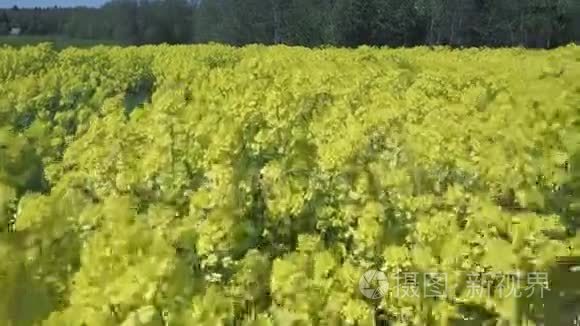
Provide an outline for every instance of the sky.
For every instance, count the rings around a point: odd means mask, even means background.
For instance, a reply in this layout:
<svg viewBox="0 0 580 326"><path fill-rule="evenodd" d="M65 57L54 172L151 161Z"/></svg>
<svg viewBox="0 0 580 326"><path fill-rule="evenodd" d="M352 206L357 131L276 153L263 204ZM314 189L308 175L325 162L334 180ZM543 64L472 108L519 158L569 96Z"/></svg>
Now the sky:
<svg viewBox="0 0 580 326"><path fill-rule="evenodd" d="M20 7L51 7L57 5L61 7L87 6L97 7L105 3L108 0L0 0L0 8L8 8L16 5Z"/></svg>

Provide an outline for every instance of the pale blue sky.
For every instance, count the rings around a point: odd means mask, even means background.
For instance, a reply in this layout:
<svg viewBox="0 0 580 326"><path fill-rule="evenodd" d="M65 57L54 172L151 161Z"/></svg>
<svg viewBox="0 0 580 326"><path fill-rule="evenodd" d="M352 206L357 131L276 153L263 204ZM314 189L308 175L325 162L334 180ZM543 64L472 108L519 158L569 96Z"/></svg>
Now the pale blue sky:
<svg viewBox="0 0 580 326"><path fill-rule="evenodd" d="M57 5L62 7L66 6L70 7L79 6L99 6L108 1L106 0L0 0L0 7L8 8L16 5L20 7L51 7Z"/></svg>

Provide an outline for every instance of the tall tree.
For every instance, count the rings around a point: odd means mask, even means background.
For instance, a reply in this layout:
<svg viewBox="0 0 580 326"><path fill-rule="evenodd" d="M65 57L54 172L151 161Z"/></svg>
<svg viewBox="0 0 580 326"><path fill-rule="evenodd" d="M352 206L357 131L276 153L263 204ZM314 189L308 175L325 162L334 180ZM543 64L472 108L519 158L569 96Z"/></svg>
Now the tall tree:
<svg viewBox="0 0 580 326"><path fill-rule="evenodd" d="M6 34L9 32L10 28L10 20L6 12L2 12L0 16L0 34Z"/></svg>

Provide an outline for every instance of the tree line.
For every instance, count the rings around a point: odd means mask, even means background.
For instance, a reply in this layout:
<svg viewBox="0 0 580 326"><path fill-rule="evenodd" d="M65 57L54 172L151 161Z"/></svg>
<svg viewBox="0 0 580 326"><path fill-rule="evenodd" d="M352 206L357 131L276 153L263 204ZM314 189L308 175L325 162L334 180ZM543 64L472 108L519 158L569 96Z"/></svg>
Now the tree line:
<svg viewBox="0 0 580 326"><path fill-rule="evenodd" d="M34 35L59 35L83 39L112 40L128 44L190 43L217 42L239 45L255 43L315 46L325 45L348 46L369 45L386 46L447 45L456 47L469 46L521 46L535 48L548 48L580 41L580 2L575 0L326 0L113 0L99 8L44 8L22 9L16 7L0 11L0 34L6 34L14 27L20 27L23 33Z"/></svg>

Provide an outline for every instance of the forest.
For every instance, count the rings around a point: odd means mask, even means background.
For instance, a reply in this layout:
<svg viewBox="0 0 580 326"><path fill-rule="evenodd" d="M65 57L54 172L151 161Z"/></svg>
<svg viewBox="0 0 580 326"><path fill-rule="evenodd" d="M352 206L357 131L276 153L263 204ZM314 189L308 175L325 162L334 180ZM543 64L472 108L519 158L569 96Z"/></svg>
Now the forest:
<svg viewBox="0 0 580 326"><path fill-rule="evenodd" d="M195 43L213 42L240 45L256 43L298 45L313 47L329 45L353 47L363 45L398 47L410 47L420 45L446 45L454 47L500 47L519 46L533 48L551 48L580 41L580 2L575 0L310 0L164 0L112 0L100 8L15 8L0 10L0 34L7 34L12 27L20 27L25 35L60 35L78 39L111 40L124 44Z"/></svg>

